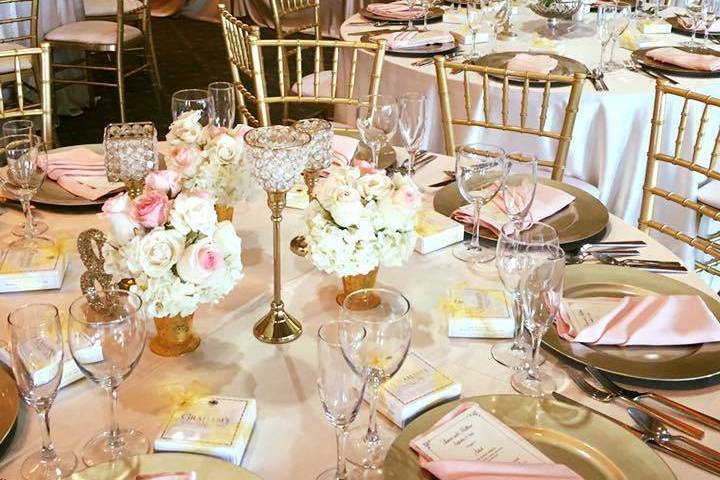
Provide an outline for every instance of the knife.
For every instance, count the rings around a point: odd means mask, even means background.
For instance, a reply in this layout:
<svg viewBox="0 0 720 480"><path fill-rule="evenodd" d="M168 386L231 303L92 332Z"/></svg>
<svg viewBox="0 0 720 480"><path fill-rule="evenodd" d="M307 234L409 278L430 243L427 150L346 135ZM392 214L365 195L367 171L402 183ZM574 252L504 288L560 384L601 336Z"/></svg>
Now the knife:
<svg viewBox="0 0 720 480"><path fill-rule="evenodd" d="M645 72L658 77L665 80L674 85L678 85L676 84L680 83L661 72L653 69L651 69L645 65L641 63L639 65L641 69Z"/></svg>

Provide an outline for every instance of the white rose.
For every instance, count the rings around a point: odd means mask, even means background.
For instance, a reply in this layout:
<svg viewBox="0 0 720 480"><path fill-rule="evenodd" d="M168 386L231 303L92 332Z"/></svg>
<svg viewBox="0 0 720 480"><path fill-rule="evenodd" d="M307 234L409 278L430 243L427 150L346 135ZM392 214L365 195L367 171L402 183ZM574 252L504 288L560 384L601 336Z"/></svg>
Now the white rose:
<svg viewBox="0 0 720 480"><path fill-rule="evenodd" d="M202 233L208 236L212 236L217 226L217 217L214 207L214 201L208 194L197 192L183 192L178 195L173 202L172 208L169 215L170 224L179 232L184 235L192 231Z"/></svg>
<svg viewBox="0 0 720 480"><path fill-rule="evenodd" d="M219 223L213 237L214 242L224 254L240 254L242 246L242 240L237 235L232 223L228 221L224 221Z"/></svg>
<svg viewBox="0 0 720 480"><path fill-rule="evenodd" d="M392 190L393 186L392 180L383 173L375 173L361 176L358 180L356 186L357 188L365 199L382 199L389 195Z"/></svg>
<svg viewBox="0 0 720 480"><path fill-rule="evenodd" d="M172 144L176 144L182 142L189 144L196 144L200 139L203 131L203 127L199 122L202 112L198 110L181 113L171 125L166 139Z"/></svg>
<svg viewBox="0 0 720 480"><path fill-rule="evenodd" d="M355 189L349 186L340 185L334 190L328 193L326 197L328 204L324 206L330 213L337 224L342 227L348 227L359 222L363 213L363 205L361 201L360 193Z"/></svg>
<svg viewBox="0 0 720 480"><path fill-rule="evenodd" d="M178 261L184 250L185 236L176 230L168 230L161 227L155 229L142 238L141 245L142 256L141 261L144 273L150 277L159 277L166 274Z"/></svg>
<svg viewBox="0 0 720 480"><path fill-rule="evenodd" d="M119 243L124 244L130 241L135 235L136 229L142 230L142 227L133 218L131 214L132 206L132 202L128 194L126 193L108 199L103 205L102 209L104 217L108 220L112 237Z"/></svg>
<svg viewBox="0 0 720 480"><path fill-rule="evenodd" d="M223 269L225 265L224 258L217 245L216 246L208 236L199 240L186 248L177 265L177 270L178 274L184 281L193 283L199 285L203 284L216 272Z"/></svg>
<svg viewBox="0 0 720 480"><path fill-rule="evenodd" d="M225 133L222 133L213 138L206 147L211 161L226 165L236 165L240 163L242 156L244 143L241 138L236 138Z"/></svg>

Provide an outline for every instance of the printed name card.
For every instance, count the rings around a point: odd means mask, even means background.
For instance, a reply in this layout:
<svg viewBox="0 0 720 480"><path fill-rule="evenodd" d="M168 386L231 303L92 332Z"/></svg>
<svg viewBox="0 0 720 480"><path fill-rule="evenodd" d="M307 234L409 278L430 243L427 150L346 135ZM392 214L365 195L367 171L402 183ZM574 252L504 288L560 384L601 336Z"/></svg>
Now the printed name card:
<svg viewBox="0 0 720 480"><path fill-rule="evenodd" d="M514 330L514 322L511 310L511 298L502 290L472 288L468 287L449 288L447 297L441 305L447 316L448 322L448 337L475 338L509 338L513 336Z"/></svg>
<svg viewBox="0 0 720 480"><path fill-rule="evenodd" d="M589 298L571 299L564 299L564 303L562 311L564 321L569 324L572 332L579 332L597 321L614 310L623 302L624 298L594 297Z"/></svg>

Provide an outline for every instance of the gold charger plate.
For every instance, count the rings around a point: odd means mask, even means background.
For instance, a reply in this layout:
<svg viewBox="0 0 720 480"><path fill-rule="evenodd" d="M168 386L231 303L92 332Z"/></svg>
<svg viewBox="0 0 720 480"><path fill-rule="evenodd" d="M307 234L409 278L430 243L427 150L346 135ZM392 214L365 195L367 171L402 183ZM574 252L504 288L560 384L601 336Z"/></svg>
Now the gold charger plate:
<svg viewBox="0 0 720 480"><path fill-rule="evenodd" d="M720 373L720 343L713 343L685 346L650 347L640 346L600 346L569 342L559 337L555 328L550 328L542 340L546 347L560 355L582 364L591 364L603 371L632 380L656 382L684 382L708 378ZM618 297L630 295L667 294L699 295L713 313L720 320L720 301L684 283L661 275L632 268L597 265L576 265L567 267L565 279L564 296L570 298L597 297Z"/></svg>
<svg viewBox="0 0 720 480"><path fill-rule="evenodd" d="M547 55L557 60L558 64L556 68L550 72L551 74L562 75L573 75L577 73L587 74L588 72L586 65L574 59L559 55L547 53L542 55ZM507 69L508 62L521 53L527 54L528 52L512 51L510 52L501 52L488 54L474 61L474 64L481 66L503 69ZM509 81L513 83L523 83L522 79L516 79L510 78ZM532 82L531 80L530 85L544 85L544 82ZM550 86L559 86L564 87L568 84L553 84ZM503 79L499 76L489 75L495 78Z"/></svg>
<svg viewBox="0 0 720 480"><path fill-rule="evenodd" d="M692 30L688 29L681 24L678 16L674 16L664 19L672 26L672 31L684 35L692 36ZM709 37L720 37L720 32L709 32ZM704 35L704 32L698 30L697 35L700 36Z"/></svg>
<svg viewBox="0 0 720 480"><path fill-rule="evenodd" d="M3 445L5 441L9 439L18 417L20 405L19 395L14 378L4 366L0 366L0 445Z"/></svg>
<svg viewBox="0 0 720 480"><path fill-rule="evenodd" d="M476 403L517 432L552 460L567 466L587 480L663 480L676 478L671 470L653 450L627 431L608 420L587 410L550 399L513 395L490 395L462 399L439 406L420 416L402 431L390 448L384 467L385 480L399 480L430 479L434 478L419 466L417 455L408 446L412 438L426 431L445 414L462 402L471 401Z"/></svg>
<svg viewBox="0 0 720 480"><path fill-rule="evenodd" d="M196 472L198 480L222 480L226 479L239 480L261 480L259 477L244 469L222 460L207 456L184 453L158 453L127 458L112 462L98 465L72 475L70 480L134 480L137 474L166 473L189 471Z"/></svg>
<svg viewBox="0 0 720 480"><path fill-rule="evenodd" d="M565 191L575 196L575 200L567 207L542 221L554 227L558 233L560 242L564 248L569 249L603 233L609 219L607 208L596 198L580 189L563 183L547 179L541 178L537 182ZM456 183L451 183L438 191L433 200L434 209L440 213L449 217L457 208L468 203L461 195L457 188ZM496 237L489 230L481 229L481 238L488 240L496 241ZM466 226L466 231L472 234L472 226Z"/></svg>
<svg viewBox="0 0 720 480"><path fill-rule="evenodd" d="M678 66L657 61L652 59L647 56L647 52L663 47L650 47L636 50L632 52L631 56L633 60L651 69L657 70L668 74L692 77L702 77L706 78L713 77L720 77L720 70L716 71L705 71L688 69ZM679 46L674 47L687 52L708 55L712 55L720 58L720 51L709 48L698 48L692 49L688 47Z"/></svg>

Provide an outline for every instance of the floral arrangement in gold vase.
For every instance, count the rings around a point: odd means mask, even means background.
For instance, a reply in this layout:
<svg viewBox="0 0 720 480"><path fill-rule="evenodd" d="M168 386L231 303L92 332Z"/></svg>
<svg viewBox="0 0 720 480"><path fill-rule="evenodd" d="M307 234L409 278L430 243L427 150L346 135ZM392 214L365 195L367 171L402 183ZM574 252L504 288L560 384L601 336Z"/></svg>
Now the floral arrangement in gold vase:
<svg viewBox="0 0 720 480"><path fill-rule="evenodd" d="M219 221L215 212L216 203L213 195L201 189L187 190L181 187L180 174L169 169L148 174L143 193L133 200L125 192L106 201L102 208L104 217L109 221L110 231L102 250L105 271L112 276L115 283L132 279L129 290L141 296L146 313L155 319L157 334L150 342L151 351L164 356L174 356L194 350L201 341L192 328L193 315L202 303L216 303L230 292L243 275L241 256L241 241L230 221Z"/></svg>

